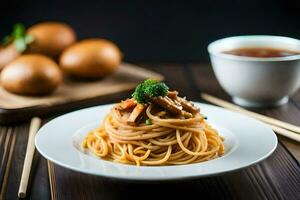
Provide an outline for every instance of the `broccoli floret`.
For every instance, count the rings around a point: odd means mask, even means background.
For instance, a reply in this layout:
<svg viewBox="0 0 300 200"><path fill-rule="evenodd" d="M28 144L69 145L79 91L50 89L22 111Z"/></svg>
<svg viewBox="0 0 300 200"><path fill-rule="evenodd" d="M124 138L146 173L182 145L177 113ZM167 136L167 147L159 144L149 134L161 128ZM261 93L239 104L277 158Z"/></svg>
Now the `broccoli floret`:
<svg viewBox="0 0 300 200"><path fill-rule="evenodd" d="M160 82L155 84L154 84L147 87L146 87L144 91L146 95L150 97L165 96L167 93L169 88L168 87L165 83Z"/></svg>
<svg viewBox="0 0 300 200"><path fill-rule="evenodd" d="M137 102L142 103L146 103L146 102L143 90L143 86L144 85L140 84L135 88L134 94L133 92L132 96Z"/></svg>
<svg viewBox="0 0 300 200"><path fill-rule="evenodd" d="M148 79L146 80L142 83L145 87L159 83L157 80L152 79Z"/></svg>
<svg viewBox="0 0 300 200"><path fill-rule="evenodd" d="M140 103L147 103L148 101L148 99L146 98L150 97L165 96L167 93L169 89L167 85L164 83L160 82L156 80L151 79L147 79L142 83L137 86L133 94L132 95L133 98Z"/></svg>

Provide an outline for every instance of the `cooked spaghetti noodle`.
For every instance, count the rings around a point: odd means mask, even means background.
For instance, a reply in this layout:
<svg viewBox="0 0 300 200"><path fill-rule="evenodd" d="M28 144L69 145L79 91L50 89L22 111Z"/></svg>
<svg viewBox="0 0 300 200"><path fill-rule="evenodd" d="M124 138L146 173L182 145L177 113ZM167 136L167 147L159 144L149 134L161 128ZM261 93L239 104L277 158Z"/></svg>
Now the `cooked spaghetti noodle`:
<svg viewBox="0 0 300 200"><path fill-rule="evenodd" d="M224 150L223 139L216 130L209 125L199 110L189 117L185 117L170 112L162 106L155 103L149 103L143 106L143 110L135 123L128 123L136 104L130 108L122 108L123 101L113 107L103 122L100 128L95 129L88 134L82 144L83 148L88 148L91 152L97 156L109 160L129 164L154 166L159 165L178 165L201 162L216 158L224 154ZM134 101L130 99L125 101Z"/></svg>

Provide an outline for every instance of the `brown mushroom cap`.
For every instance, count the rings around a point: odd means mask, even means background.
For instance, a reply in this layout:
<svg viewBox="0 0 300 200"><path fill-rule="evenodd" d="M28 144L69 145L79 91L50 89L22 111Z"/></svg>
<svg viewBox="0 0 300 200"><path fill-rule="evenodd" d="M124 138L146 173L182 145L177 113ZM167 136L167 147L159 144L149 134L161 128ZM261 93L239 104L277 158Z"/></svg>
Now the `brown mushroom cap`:
<svg viewBox="0 0 300 200"><path fill-rule="evenodd" d="M34 40L29 46L27 52L30 53L36 53L43 54L47 55L51 57L56 57L66 48L72 44L76 41L76 35L74 30L68 25L64 23L58 22L44 22L32 26L28 28L27 33L29 35L33 36Z"/></svg>
<svg viewBox="0 0 300 200"><path fill-rule="evenodd" d="M15 59L21 55L21 54L16 48L15 44L13 43L3 46L0 46L0 70Z"/></svg>
<svg viewBox="0 0 300 200"><path fill-rule="evenodd" d="M60 58L60 65L64 71L68 74L78 77L85 78L99 78L110 74L114 72L119 65L121 61L122 55L118 47L113 43L107 40L103 39L87 39L79 42L71 46L65 50L62 54Z"/></svg>
<svg viewBox="0 0 300 200"><path fill-rule="evenodd" d="M25 95L41 95L46 94L51 92L58 87L62 80L62 75L61 71L55 62L49 58L45 56L36 54L28 55L23 55L18 58L6 66L5 67L2 72L0 78L2 86L8 91L13 93Z"/></svg>

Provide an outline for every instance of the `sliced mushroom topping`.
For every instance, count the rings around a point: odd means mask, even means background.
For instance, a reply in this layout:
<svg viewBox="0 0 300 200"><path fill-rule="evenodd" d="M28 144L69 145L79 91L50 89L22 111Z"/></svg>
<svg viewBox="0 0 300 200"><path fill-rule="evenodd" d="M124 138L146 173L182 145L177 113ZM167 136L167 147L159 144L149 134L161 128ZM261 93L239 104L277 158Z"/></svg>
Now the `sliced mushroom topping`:
<svg viewBox="0 0 300 200"><path fill-rule="evenodd" d="M172 99L176 99L178 95L178 92L176 91L168 91L167 96Z"/></svg>
<svg viewBox="0 0 300 200"><path fill-rule="evenodd" d="M186 100L185 98L177 97L177 99L176 100L182 105L183 109L193 114L195 114L199 112L199 108L198 108L195 106L194 105L192 102Z"/></svg>
<svg viewBox="0 0 300 200"><path fill-rule="evenodd" d="M121 111L122 110L131 109L129 108L134 108L137 104L137 102L133 99L125 99L127 100L123 101L117 105L117 109Z"/></svg>
<svg viewBox="0 0 300 200"><path fill-rule="evenodd" d="M151 102L156 104L159 105L172 113L177 115L181 115L185 117L186 118L191 118L193 115L190 113L184 110L180 103L177 101L172 100L172 99L167 96L163 97L159 96L160 97L151 97L150 100Z"/></svg>
<svg viewBox="0 0 300 200"><path fill-rule="evenodd" d="M182 106L184 110L193 114L195 114L199 112L199 108L196 107L192 102L188 101L184 98L178 96L178 92L176 91L169 91L167 95L169 97Z"/></svg>
<svg viewBox="0 0 300 200"><path fill-rule="evenodd" d="M167 97L158 96L160 97L150 97L149 100L153 103L157 104L169 111L175 114L181 114L182 112L181 113L182 109L182 106L175 104L176 103L169 98Z"/></svg>
<svg viewBox="0 0 300 200"><path fill-rule="evenodd" d="M134 125L137 123L135 123L138 118L144 110L145 108L146 107L142 104L140 104L138 103L133 110L130 115L127 121L128 124L130 125Z"/></svg>

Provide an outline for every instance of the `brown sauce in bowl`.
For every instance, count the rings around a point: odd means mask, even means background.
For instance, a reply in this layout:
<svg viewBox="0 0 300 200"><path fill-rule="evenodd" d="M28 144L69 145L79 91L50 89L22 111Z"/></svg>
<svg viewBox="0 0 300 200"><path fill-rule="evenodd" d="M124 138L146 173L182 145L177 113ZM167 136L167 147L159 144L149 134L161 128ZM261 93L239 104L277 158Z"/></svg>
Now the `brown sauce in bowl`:
<svg viewBox="0 0 300 200"><path fill-rule="evenodd" d="M255 57L265 58L278 57L285 57L289 56L298 55L300 54L300 52L295 51L291 50L275 48L263 47L250 47L246 48L239 48L227 51L223 51L222 53L240 56Z"/></svg>

